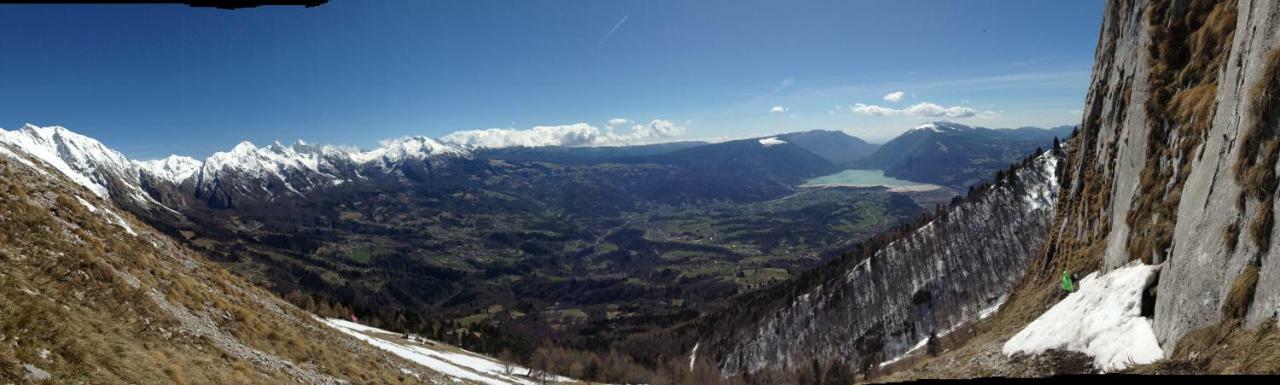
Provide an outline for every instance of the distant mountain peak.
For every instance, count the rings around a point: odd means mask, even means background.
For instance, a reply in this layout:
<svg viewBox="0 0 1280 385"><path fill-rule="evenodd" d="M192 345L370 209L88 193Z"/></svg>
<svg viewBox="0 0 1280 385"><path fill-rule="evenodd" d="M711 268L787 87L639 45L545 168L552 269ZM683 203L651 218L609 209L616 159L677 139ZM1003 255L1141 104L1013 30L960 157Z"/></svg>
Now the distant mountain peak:
<svg viewBox="0 0 1280 385"><path fill-rule="evenodd" d="M944 121L933 121L915 127L910 131L923 131L942 132L967 131L977 129L974 127L954 122Z"/></svg>
<svg viewBox="0 0 1280 385"><path fill-rule="evenodd" d="M196 159L190 157L175 155L171 155L162 159L139 161L133 161L139 168L152 175L175 184L180 184L186 180L195 176L199 171L203 163Z"/></svg>
<svg viewBox="0 0 1280 385"><path fill-rule="evenodd" d="M101 197L108 197L109 193L103 173L108 172L127 174L133 166L125 156L111 149L94 139L71 131L61 126L52 126L42 127L27 123L23 128L13 131L0 130L0 142L7 143L36 159L40 160Z"/></svg>

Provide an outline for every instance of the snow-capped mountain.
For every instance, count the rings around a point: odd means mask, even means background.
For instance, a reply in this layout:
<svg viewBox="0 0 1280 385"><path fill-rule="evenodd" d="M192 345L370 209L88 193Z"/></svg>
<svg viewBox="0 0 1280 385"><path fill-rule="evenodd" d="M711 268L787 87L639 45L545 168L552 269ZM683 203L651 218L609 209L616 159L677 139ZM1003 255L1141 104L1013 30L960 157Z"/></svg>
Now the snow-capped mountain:
<svg viewBox="0 0 1280 385"><path fill-rule="evenodd" d="M5 143L40 160L100 197L131 200L142 203L155 202L141 188L137 178L139 167L122 154L91 138L58 126L40 127L29 124L20 129L12 131L0 130L0 143Z"/></svg>
<svg viewBox="0 0 1280 385"><path fill-rule="evenodd" d="M202 167L202 162L190 157L175 155L171 155L165 158L154 160L135 161L141 172L176 184L181 184L185 181L194 178Z"/></svg>
<svg viewBox="0 0 1280 385"><path fill-rule="evenodd" d="M471 156L467 149L420 136L384 141L380 147L368 150L298 142L290 146L276 142L264 147L258 147L248 141L242 142L228 151L216 153L202 161L190 157L174 155L158 160L132 160L96 140L59 126L41 127L29 124L20 129L11 131L0 130L0 141L43 162L101 197L110 198L125 206L141 206L148 210L172 204L185 193L216 206L227 207L244 200L269 202L286 195L304 197L312 190L366 178L372 174L386 174L405 167L405 162L440 161ZM408 167L420 175L420 167Z"/></svg>
<svg viewBox="0 0 1280 385"><path fill-rule="evenodd" d="M943 132L953 132L970 131L975 130L975 127L953 122L943 121L934 121L917 126L908 131L911 132L920 131Z"/></svg>

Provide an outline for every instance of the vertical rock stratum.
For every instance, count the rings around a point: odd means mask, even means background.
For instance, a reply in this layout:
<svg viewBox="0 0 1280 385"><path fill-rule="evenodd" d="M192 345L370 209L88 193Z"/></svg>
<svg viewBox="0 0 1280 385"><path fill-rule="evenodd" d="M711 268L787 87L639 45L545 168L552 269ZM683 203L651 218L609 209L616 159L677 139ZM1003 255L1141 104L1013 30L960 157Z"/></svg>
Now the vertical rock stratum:
<svg viewBox="0 0 1280 385"><path fill-rule="evenodd" d="M1164 266L1159 279L1153 319L1156 335L1169 354L1187 332L1238 317L1247 329L1273 319L1280 304L1280 259L1275 258L1277 238L1275 234L1276 166L1280 143L1280 102L1280 1L1175 1L1115 0L1108 3L1077 150L1071 154L1059 216L1037 278L1042 281L1061 269L1109 271L1135 259Z"/></svg>

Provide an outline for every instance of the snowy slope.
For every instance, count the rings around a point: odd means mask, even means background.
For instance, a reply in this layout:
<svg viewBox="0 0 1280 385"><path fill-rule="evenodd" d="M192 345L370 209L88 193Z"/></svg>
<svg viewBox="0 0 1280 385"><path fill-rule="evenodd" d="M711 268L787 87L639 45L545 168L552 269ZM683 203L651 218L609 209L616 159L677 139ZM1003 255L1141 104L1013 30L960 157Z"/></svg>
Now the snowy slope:
<svg viewBox="0 0 1280 385"><path fill-rule="evenodd" d="M185 181L195 176L202 166L202 162L191 157L171 155L163 159L139 161L134 161L144 173L148 173L161 179L176 184L181 184Z"/></svg>
<svg viewBox="0 0 1280 385"><path fill-rule="evenodd" d="M163 206L147 191L170 190L174 188L157 188L156 183L180 186L192 180L197 191L207 192L227 183L243 191L259 191L271 196L282 194L302 194L313 188L338 184L360 177L361 170L368 168L390 171L401 161L427 159L446 156L466 157L471 154L463 148L420 136L385 141L377 148L366 150L325 145L314 145L299 141L291 146L276 142L262 148L246 141L227 151L215 153L202 161L189 157L174 155L154 160L132 160L96 140L59 126L41 127L29 124L20 129L11 131L0 130L0 142L9 145L3 151L24 162L34 160L44 163L100 197L113 199L122 204L128 201L141 204L145 207ZM25 153L24 158L11 153Z"/></svg>
<svg viewBox="0 0 1280 385"><path fill-rule="evenodd" d="M18 130L10 131L0 130L0 142L7 143L54 168L76 183L88 189L100 197L107 197L109 193L106 184L106 172L113 171L126 174L132 165L122 154L108 148L98 141L58 126L40 127L29 124Z"/></svg>
<svg viewBox="0 0 1280 385"><path fill-rule="evenodd" d="M1075 351L1094 357L1094 366L1105 371L1122 370L1130 365L1150 363L1163 358L1163 352L1156 339L1149 320L1140 315L1142 291L1154 280L1161 266L1149 266L1136 261L1126 266L1101 275L1096 272L1081 280L1078 291L1069 295L1007 341L1002 350L1007 355L1018 353L1037 354L1052 349Z"/></svg>
<svg viewBox="0 0 1280 385"><path fill-rule="evenodd" d="M454 378L493 385L530 385L544 383L528 376L531 370L512 364L508 364L492 358L464 350L448 345L414 336L412 340L405 340L401 334L338 319L320 319L327 325L388 352ZM547 375L545 383L577 383L578 381L561 376Z"/></svg>

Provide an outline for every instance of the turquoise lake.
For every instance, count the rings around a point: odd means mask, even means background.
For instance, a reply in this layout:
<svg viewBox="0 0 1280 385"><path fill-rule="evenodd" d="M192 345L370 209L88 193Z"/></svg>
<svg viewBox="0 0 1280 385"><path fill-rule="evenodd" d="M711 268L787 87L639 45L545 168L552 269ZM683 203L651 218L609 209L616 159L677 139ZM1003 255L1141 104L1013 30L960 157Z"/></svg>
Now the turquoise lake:
<svg viewBox="0 0 1280 385"><path fill-rule="evenodd" d="M938 188L934 185L903 180L885 176L882 170L845 170L840 172L807 180L804 186L837 186L868 187L881 186L893 188L896 187L913 189L927 189Z"/></svg>

